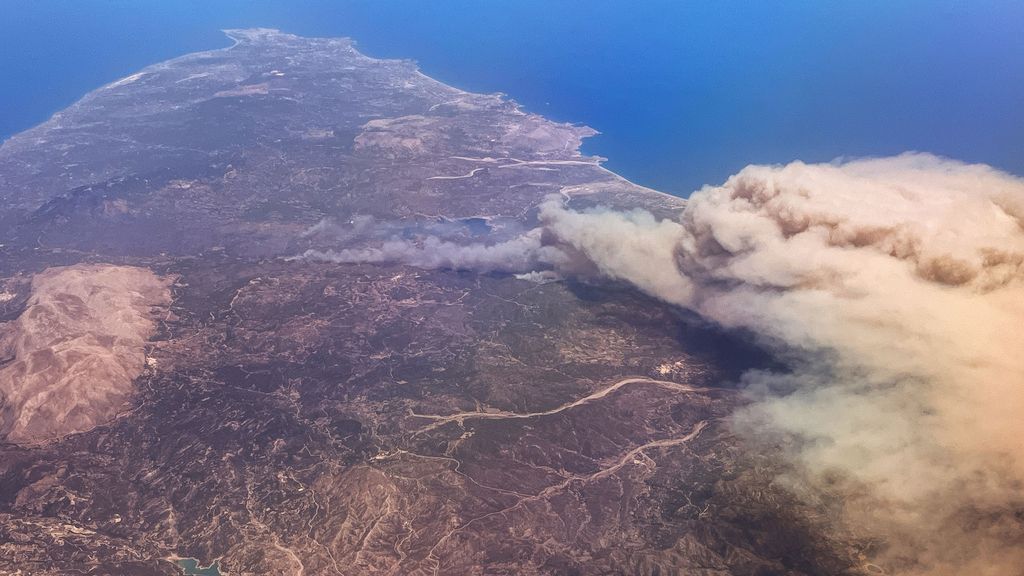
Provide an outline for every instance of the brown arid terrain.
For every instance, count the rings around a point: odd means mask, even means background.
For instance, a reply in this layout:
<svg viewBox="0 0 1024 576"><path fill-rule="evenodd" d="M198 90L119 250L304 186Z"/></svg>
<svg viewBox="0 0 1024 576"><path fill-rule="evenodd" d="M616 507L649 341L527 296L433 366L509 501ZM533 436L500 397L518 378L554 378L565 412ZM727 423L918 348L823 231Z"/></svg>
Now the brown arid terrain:
<svg viewBox="0 0 1024 576"><path fill-rule="evenodd" d="M170 295L167 285L148 269L113 265L80 265L50 268L32 277L30 298L18 318L0 327L0 348L6 361L0 368L0 396L3 408L0 432L11 442L37 442L85 431L110 419L132 390L132 382L143 371L146 341L155 331L154 307L167 305Z"/></svg>
<svg viewBox="0 0 1024 576"><path fill-rule="evenodd" d="M839 529L834 498L798 499L776 480L787 465L767 439L754 450L736 438L727 418L747 401L735 388L741 372L777 363L740 332L716 329L689 312L599 276L536 230L541 207L553 197L573 209L642 207L656 216L675 217L686 202L627 182L578 151L590 128L547 121L501 96L466 93L422 75L411 62L367 58L346 39L308 39L268 30L235 30L235 46L160 63L100 89L0 147L0 320L2 324L0 462L0 573L31 575L271 574L312 575L600 574L801 576L867 573L880 543Z"/></svg>

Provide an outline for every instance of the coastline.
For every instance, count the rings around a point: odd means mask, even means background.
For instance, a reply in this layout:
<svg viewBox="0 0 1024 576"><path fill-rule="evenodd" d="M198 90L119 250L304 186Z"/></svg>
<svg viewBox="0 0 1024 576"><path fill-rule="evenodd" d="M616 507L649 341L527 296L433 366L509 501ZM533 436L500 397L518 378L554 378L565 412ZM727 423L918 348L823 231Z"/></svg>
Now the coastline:
<svg viewBox="0 0 1024 576"><path fill-rule="evenodd" d="M526 110L520 103L506 93L500 92L489 94L470 92L434 78L423 72L412 59L376 58L365 54L358 50L356 41L349 37L303 37L273 28L228 28L220 31L233 42L225 47L193 52L151 64L133 73L105 84L88 92L68 106L53 113L47 120L0 141L0 150L16 147L21 143L33 138L37 138L48 130L61 128L61 122L69 113L90 102L98 95L110 90L126 86L143 79L149 74L166 69L176 64L209 58L214 55L234 50L248 43L300 41L325 43L336 47L341 45L356 57L377 63L411 66L415 75L435 87L459 97L499 99L503 103L510 105L515 113L529 119L539 120L557 127L570 130L578 140L572 150L574 158L593 159L593 165L610 178L645 194L653 194L668 200L685 204L686 198L640 185L604 166L607 159L600 156L585 156L581 149L583 140L602 133L584 124L554 121L540 114Z"/></svg>

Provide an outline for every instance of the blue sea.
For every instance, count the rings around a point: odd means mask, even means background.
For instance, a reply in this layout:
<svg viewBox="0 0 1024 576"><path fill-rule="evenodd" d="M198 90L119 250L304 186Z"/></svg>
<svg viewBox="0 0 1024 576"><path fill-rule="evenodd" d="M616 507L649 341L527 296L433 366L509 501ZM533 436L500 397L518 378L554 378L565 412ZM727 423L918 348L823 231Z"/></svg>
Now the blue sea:
<svg viewBox="0 0 1024 576"><path fill-rule="evenodd" d="M554 119L590 125L603 134L585 143L584 152L609 157L608 167L639 183L683 196L707 183L717 183L746 164L829 160L843 156L887 155L907 150L927 151L1024 174L1024 2L1017 0L790 0L637 0L605 1L529 0L215 1L177 0L0 0L0 139L38 123L90 90L155 62L188 52L227 46L220 28L264 26L304 35L353 37L369 56L415 58L427 74L466 90L507 93L530 110Z"/></svg>

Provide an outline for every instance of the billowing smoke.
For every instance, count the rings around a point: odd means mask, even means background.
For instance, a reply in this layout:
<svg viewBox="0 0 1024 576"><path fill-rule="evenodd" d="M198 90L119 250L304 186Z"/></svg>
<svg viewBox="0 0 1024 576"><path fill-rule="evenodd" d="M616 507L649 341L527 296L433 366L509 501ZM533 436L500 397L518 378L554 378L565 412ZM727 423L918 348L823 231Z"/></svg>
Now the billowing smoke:
<svg viewBox="0 0 1024 576"><path fill-rule="evenodd" d="M508 240L491 244L483 243L459 243L431 236L419 239L409 239L393 238L378 246L329 250L308 250L301 256L306 259L344 263L371 263L394 262L425 268L471 269L481 271L496 271L513 272L526 271L543 264L556 264L562 261L562 255L558 248L543 246L541 242L542 230L535 229Z"/></svg>
<svg viewBox="0 0 1024 576"><path fill-rule="evenodd" d="M784 479L793 490L841 496L845 521L862 533L882 537L888 543L877 559L888 571L903 574L1021 575L1024 555L1024 181L985 166L963 164L926 155L905 156L822 165L750 166L719 187L707 187L693 195L678 222L659 221L644 212L572 211L553 201L541 207L545 233L567 253L587 258L606 276L624 280L663 300L688 307L724 326L749 329L790 361L791 373L749 373L744 378L756 401L734 419L734 426L753 441L788 439L797 473Z"/></svg>
<svg viewBox="0 0 1024 576"><path fill-rule="evenodd" d="M626 282L659 299L691 309L725 327L749 330L791 368L785 373L748 373L743 378L753 402L733 418L734 429L754 447L765 441L789 451L792 472L779 479L796 492L816 499L824 495L843 503L842 520L854 533L885 541L864 560L880 563L887 572L908 575L1020 575L1024 564L1024 181L982 165L969 165L918 153L895 157L818 165L750 166L721 185L694 193L678 221L659 220L645 211L571 210L556 196L540 206L541 227L495 244L459 243L437 238L392 240L371 247L307 253L305 257L341 262L399 262L424 267L526 272L539 269L598 274Z"/></svg>

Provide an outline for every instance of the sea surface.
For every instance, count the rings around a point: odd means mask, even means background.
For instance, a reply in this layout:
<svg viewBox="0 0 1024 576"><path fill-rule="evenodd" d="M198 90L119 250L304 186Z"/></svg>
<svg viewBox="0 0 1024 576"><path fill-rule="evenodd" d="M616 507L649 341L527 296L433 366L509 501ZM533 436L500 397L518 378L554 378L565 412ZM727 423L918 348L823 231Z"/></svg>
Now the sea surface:
<svg viewBox="0 0 1024 576"><path fill-rule="evenodd" d="M353 37L370 56L416 59L426 74L469 91L506 93L530 110L561 121L584 123L603 133L585 144L584 151L609 158L608 167L639 183L684 196L703 185L718 183L746 164L831 160L838 157L884 155L913 149L991 165L1024 174L1024 4L1018 0L756 0L587 1L537 0L208 1L188 0L0 0L0 139L35 125L88 91L153 63L188 52L228 46L221 28L264 26L304 35Z"/></svg>

